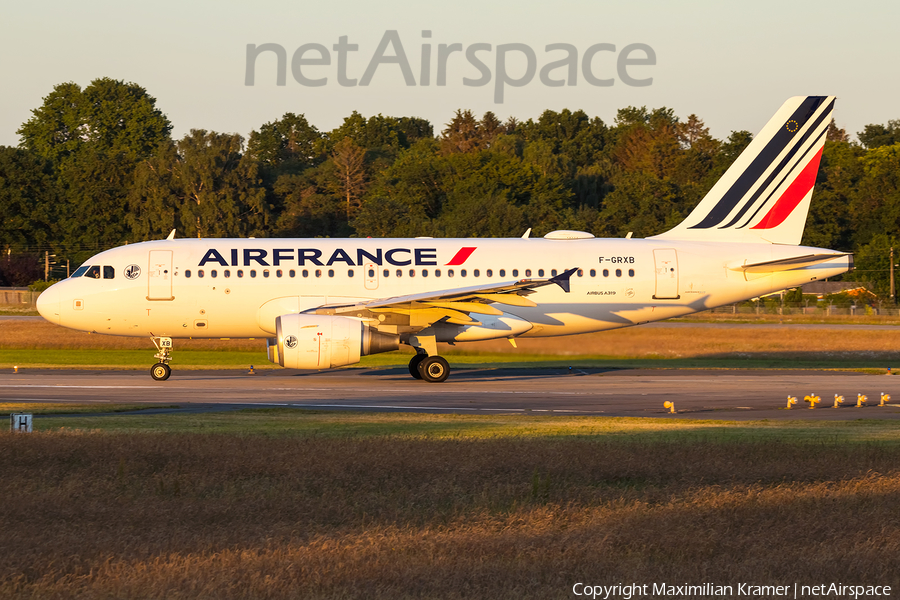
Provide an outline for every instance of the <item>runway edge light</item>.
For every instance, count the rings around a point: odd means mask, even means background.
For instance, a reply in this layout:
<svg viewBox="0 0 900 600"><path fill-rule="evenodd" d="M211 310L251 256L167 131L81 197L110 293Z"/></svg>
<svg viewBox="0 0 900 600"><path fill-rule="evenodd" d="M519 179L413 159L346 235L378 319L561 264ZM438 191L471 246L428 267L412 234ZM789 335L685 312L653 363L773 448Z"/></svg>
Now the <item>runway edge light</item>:
<svg viewBox="0 0 900 600"><path fill-rule="evenodd" d="M833 408L838 408L842 405L844 401L844 397L841 395L835 394L834 397L834 403Z"/></svg>
<svg viewBox="0 0 900 600"><path fill-rule="evenodd" d="M664 404L664 408L668 410L668 412L672 414L676 413L675 406L674 402L670 401L665 401Z"/></svg>
<svg viewBox="0 0 900 600"><path fill-rule="evenodd" d="M890 395L883 392L882 392L880 396L880 402L879 406L887 406L887 403L891 400Z"/></svg>
<svg viewBox="0 0 900 600"><path fill-rule="evenodd" d="M796 397L792 396L788 396L787 399L787 404L786 409L791 409L793 405L797 404L798 401Z"/></svg>
<svg viewBox="0 0 900 600"><path fill-rule="evenodd" d="M867 396L862 394L858 394L856 407L864 407L866 406Z"/></svg>

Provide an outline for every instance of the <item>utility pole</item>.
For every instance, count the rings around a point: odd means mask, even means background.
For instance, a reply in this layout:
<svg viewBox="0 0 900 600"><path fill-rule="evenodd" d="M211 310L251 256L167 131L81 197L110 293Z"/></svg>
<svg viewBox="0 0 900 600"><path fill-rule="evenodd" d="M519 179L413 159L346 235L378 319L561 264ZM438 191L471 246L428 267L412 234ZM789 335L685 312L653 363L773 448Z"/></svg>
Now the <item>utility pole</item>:
<svg viewBox="0 0 900 600"><path fill-rule="evenodd" d="M45 281L49 281L49 251L45 251Z"/></svg>
<svg viewBox="0 0 900 600"><path fill-rule="evenodd" d="M892 303L896 302L895 301L895 292L894 269L894 249L892 246L890 249L890 298Z"/></svg>

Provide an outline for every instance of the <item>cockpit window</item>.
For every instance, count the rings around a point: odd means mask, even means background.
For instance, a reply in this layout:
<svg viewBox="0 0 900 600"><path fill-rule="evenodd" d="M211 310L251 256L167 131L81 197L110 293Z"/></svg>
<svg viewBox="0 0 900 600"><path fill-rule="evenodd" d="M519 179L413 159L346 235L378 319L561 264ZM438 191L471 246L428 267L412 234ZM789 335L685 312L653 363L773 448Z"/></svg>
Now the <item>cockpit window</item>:
<svg viewBox="0 0 900 600"><path fill-rule="evenodd" d="M90 267L91 266L80 266L71 276L72 278L79 277L83 276L87 271Z"/></svg>
<svg viewBox="0 0 900 600"><path fill-rule="evenodd" d="M115 268L111 266L103 266L103 279L115 279Z"/></svg>
<svg viewBox="0 0 900 600"><path fill-rule="evenodd" d="M100 279L101 275L100 266L90 266L84 276L86 277Z"/></svg>

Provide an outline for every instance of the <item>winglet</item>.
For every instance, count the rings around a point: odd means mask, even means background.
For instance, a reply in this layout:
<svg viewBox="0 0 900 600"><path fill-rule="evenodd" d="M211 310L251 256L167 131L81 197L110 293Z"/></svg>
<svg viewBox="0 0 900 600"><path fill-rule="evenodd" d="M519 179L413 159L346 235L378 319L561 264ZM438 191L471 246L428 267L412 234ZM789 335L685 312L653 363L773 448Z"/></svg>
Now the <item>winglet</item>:
<svg viewBox="0 0 900 600"><path fill-rule="evenodd" d="M566 271L556 276L549 279L550 282L555 283L561 287L565 293L570 293L570 278L574 273L578 271L577 267Z"/></svg>

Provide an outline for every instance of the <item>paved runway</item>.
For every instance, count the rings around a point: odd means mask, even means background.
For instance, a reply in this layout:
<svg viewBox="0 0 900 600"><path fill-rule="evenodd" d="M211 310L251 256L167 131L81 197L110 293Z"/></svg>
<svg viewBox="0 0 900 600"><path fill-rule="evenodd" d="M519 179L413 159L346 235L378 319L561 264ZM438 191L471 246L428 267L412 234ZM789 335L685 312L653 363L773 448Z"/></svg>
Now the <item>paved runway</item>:
<svg viewBox="0 0 900 600"><path fill-rule="evenodd" d="M251 376L240 370L175 371L167 382L154 382L146 371L34 370L0 373L0 402L21 401L179 404L187 412L234 409L245 406L289 406L319 409L439 412L483 414L521 413L716 419L900 419L900 377L828 371L647 370L556 369L457 369L444 384L430 384L411 379L405 369L359 369L324 372L265 370ZM814 410L807 409L802 398L808 394L818 394L823 402ZM883 391L895 398L888 407L876 407ZM841 409L832 409L834 393L843 395L847 401ZM868 395L868 408L855 408L857 393ZM666 400L674 402L679 414L667 415L662 406ZM800 402L791 410L784 410L787 395L797 396Z"/></svg>

